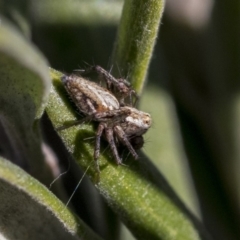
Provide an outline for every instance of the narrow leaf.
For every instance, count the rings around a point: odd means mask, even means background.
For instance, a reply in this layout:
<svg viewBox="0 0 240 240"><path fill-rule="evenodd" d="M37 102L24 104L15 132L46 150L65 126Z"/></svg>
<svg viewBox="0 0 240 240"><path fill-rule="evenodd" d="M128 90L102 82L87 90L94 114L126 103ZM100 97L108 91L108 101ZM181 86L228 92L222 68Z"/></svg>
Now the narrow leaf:
<svg viewBox="0 0 240 240"><path fill-rule="evenodd" d="M92 239L100 239L79 219L70 213L68 209L45 187L21 169L7 160L0 157L0 217L0 223L1 235L8 239L14 240L17 239L36 239L40 240L51 239Z"/></svg>
<svg viewBox="0 0 240 240"><path fill-rule="evenodd" d="M123 76L128 76L128 78L133 85L135 90L140 94L142 91L148 68L150 60L160 24L160 20L163 12L165 0L127 0L124 4L121 21L119 27L115 48L113 56L113 64L117 64L122 72Z"/></svg>

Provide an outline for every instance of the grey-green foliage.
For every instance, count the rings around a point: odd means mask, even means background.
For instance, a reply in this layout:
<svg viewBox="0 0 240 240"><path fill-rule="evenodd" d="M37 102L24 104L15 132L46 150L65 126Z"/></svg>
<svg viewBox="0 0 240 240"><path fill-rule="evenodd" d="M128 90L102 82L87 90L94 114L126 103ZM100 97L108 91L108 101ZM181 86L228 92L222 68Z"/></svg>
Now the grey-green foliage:
<svg viewBox="0 0 240 240"><path fill-rule="evenodd" d="M4 150L8 156L21 165L25 165L34 174L41 179L42 174L39 174L40 170L44 171L43 156L41 150L41 142L38 129L35 125L37 121L41 116L49 94L50 84L46 61L30 42L28 42L18 33L14 27L1 18L0 39L0 49L1 53L0 61L1 83L1 88L0 103L1 107L0 112L0 117L1 123L5 130L6 135L10 138L10 144L3 145ZM35 162L31 160L35 158Z"/></svg>
<svg viewBox="0 0 240 240"><path fill-rule="evenodd" d="M41 140L38 123L40 117L46 104L50 88L50 83L49 72L46 61L39 51L29 42L9 23L1 16L0 39L0 71L1 75L0 116L1 124L9 142L1 144L3 154L13 161L27 170L39 180L46 185L53 178L52 174L45 162L41 148ZM5 159L1 158L0 163L0 188L1 210L0 225L1 235L7 239L79 239L79 237L84 237L84 239L99 239L76 216L72 215L60 201L40 183L25 172Z"/></svg>
<svg viewBox="0 0 240 240"><path fill-rule="evenodd" d="M44 184L49 184L53 178L52 173L45 161L41 149L42 141L39 132L38 122L46 105L46 110L52 123L56 127L75 119L77 115L67 97L60 80L61 73L51 70L49 74L48 64L44 58L28 39L23 37L19 30L25 31L24 18L14 18L15 20L22 19L17 28L11 25L1 17L0 40L0 72L1 76L0 117L1 123L8 138L9 142L2 145L2 151L5 156L21 166ZM110 206L120 217L133 234L140 239L210 239L209 235L201 224L185 207L162 176L143 154L142 161L136 162L129 158L129 167L118 167L112 162L111 155L103 153L100 159L101 174L99 183L95 181L95 170L92 166L87 173ZM1 191L0 198L5 199L0 216L5 219L4 214L9 215L19 198L19 203L26 199L26 205L22 204L21 213L26 215L26 222L22 222L23 234L31 227L32 232L31 239L39 237L38 228L44 226L46 232L41 232L42 238L50 239L54 235L57 239L70 238L76 235L84 239L99 239L82 222L68 212L61 203L38 182L30 177L24 172L2 159L1 161L0 184ZM142 91L148 67L158 30L159 23L163 10L164 1L138 1L126 1L119 30L114 61L119 61L124 73L130 65L130 79L137 88L138 92ZM77 162L79 166L85 169L91 164L94 145L90 142L85 142L86 138L94 135L94 125L85 125L63 131L59 134L67 148ZM9 235L9 239L16 239L17 231L14 232L15 236L11 235L12 229L19 220L19 215L13 215L13 225L6 229L5 236ZM41 212L44 216L39 217L36 226L31 223L33 213L32 209ZM131 25L135 26L133 34L124 38L131 29ZM35 8L32 1L32 12L41 10L41 8ZM21 16L21 10L14 6L14 10L19 10L18 14L13 16ZM49 95L51 79L53 86ZM13 6L9 3L8 11ZM137 24L133 23L136 16ZM10 177L4 175L10 172ZM14 194L15 200L10 200ZM59 10L62 5L58 3ZM129 55L124 54L129 50ZM93 12L87 16L93 16ZM44 14L39 15L44 18ZM4 4L8 5L6 0ZM4 228L3 224L0 229ZM56 18L53 22L57 22Z"/></svg>
<svg viewBox="0 0 240 240"><path fill-rule="evenodd" d="M59 199L58 199L45 187L35 179L21 169L4 158L0 158L0 197L1 201L0 208L1 215L0 222L0 235L5 238L10 240L13 239L57 239L100 239L94 234L88 228L78 217L73 215Z"/></svg>

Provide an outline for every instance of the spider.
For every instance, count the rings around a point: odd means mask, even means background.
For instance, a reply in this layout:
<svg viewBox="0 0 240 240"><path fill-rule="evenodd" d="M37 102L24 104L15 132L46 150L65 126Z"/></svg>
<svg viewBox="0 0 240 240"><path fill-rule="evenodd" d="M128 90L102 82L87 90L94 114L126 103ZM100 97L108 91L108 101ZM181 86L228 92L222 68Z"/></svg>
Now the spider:
<svg viewBox="0 0 240 240"><path fill-rule="evenodd" d="M82 76L88 75L89 73L96 72L99 76L100 80L102 80L106 82L107 89L113 93L118 100L121 106L122 106L126 105L125 100L128 96L129 98L130 106L136 106L137 100L138 100L138 96L134 89L132 89L131 85L127 80L123 78L119 78L117 79L114 77L107 71L100 66L98 65L94 65L96 66L91 66L84 70L78 70L80 71ZM134 102L132 96L136 97Z"/></svg>
<svg viewBox="0 0 240 240"><path fill-rule="evenodd" d="M151 125L151 118L149 114L138 110L133 107L125 105L121 105L117 98L108 90L95 83L73 74L62 76L62 81L66 90L78 109L85 115L85 118L79 121L74 122L71 126L64 126L59 128L58 130L62 130L85 121L90 120L95 121L99 123L96 133L95 147L94 152L94 158L98 172L100 172L99 167L98 160L100 153L100 141L103 134L109 144L115 160L118 165L123 163L119 155L117 148L119 142L126 146L134 158L137 159L138 155L135 149L141 148L143 144L143 140L142 135L148 130ZM132 92L131 88L128 92ZM106 81L111 81L111 78Z"/></svg>

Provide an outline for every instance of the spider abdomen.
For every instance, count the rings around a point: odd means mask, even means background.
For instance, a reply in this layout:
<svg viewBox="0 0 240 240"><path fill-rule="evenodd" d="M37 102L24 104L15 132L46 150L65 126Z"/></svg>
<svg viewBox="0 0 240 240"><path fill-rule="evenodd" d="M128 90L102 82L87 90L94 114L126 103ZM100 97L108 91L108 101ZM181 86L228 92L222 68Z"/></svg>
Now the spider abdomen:
<svg viewBox="0 0 240 240"><path fill-rule="evenodd" d="M78 76L74 75L67 76L65 75L61 78L67 91L73 101L80 111L84 113L87 116L97 112L102 112L114 110L120 108L119 103L115 96L109 92L109 91L95 83Z"/></svg>

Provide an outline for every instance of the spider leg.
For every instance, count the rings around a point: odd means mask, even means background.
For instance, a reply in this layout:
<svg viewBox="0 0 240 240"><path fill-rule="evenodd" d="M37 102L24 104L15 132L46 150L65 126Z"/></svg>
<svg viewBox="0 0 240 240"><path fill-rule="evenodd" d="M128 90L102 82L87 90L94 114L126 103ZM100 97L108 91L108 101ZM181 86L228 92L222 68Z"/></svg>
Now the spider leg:
<svg viewBox="0 0 240 240"><path fill-rule="evenodd" d="M98 160L100 153L100 143L101 137L103 133L104 128L105 130L105 125L104 123L100 123L97 130L96 134L95 147L94 154L94 158L96 165L97 171L100 172L98 161Z"/></svg>
<svg viewBox="0 0 240 240"><path fill-rule="evenodd" d="M124 100L128 95L130 99L130 104L131 106L136 104L138 97L136 93L131 87L130 83L125 79L121 78L118 78L118 79L111 75L110 72L107 71L100 66L96 65L88 68L81 74L83 75L88 74L92 72L96 72L99 77L101 83L103 79L104 83L105 81L108 90L111 91L117 90L116 94L118 95L120 103L123 107L125 104L124 105ZM134 95L136 99L133 104L132 98L132 94Z"/></svg>
<svg viewBox="0 0 240 240"><path fill-rule="evenodd" d="M123 130L120 126L114 126L114 134L115 132L117 136L120 140L128 149L131 153L134 158L137 159L138 159L138 155L132 146L127 137L127 136Z"/></svg>
<svg viewBox="0 0 240 240"><path fill-rule="evenodd" d="M87 116L89 117L86 117L82 119L74 121L67 125L59 126L61 127L56 128L56 131L60 131L70 128L74 126L79 125L89 120L91 120L91 117Z"/></svg>
<svg viewBox="0 0 240 240"><path fill-rule="evenodd" d="M124 115L128 116L131 112L132 111L127 108L121 107L122 108L118 109L102 112L98 112L93 114L92 117L93 117L95 121L99 121L99 119L104 120L104 118L106 118L118 116L124 116ZM105 120L110 120L108 119L107 119Z"/></svg>
<svg viewBox="0 0 240 240"><path fill-rule="evenodd" d="M137 107L136 106L139 100L139 96L138 95L135 91L136 90L132 90L130 93L130 103L132 103L133 107ZM135 99L133 102L132 95L134 95Z"/></svg>
<svg viewBox="0 0 240 240"><path fill-rule="evenodd" d="M119 93L123 95L121 96L120 94L119 101L121 106L125 106L126 105L125 103L125 99L128 98L129 100L129 105L133 107L135 107L137 105L139 98L139 97L135 90L133 89L124 82L127 87L123 88L125 87L120 88L124 90L125 88L125 92L121 93L121 92ZM124 79L122 80L124 81Z"/></svg>
<svg viewBox="0 0 240 240"><path fill-rule="evenodd" d="M97 65L93 66L91 66L85 70L84 71L82 74L82 75L86 75L93 72L97 73L98 77L99 75L100 81L101 83L102 79L106 84L107 85L107 89L110 90L112 85L112 83L117 83L117 80L107 71L101 67Z"/></svg>
<svg viewBox="0 0 240 240"><path fill-rule="evenodd" d="M105 130L105 134L108 142L112 151L114 158L117 163L117 164L121 164L122 162L121 158L119 156L118 152L114 139L113 133L113 129L111 128L106 128Z"/></svg>

